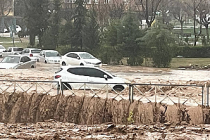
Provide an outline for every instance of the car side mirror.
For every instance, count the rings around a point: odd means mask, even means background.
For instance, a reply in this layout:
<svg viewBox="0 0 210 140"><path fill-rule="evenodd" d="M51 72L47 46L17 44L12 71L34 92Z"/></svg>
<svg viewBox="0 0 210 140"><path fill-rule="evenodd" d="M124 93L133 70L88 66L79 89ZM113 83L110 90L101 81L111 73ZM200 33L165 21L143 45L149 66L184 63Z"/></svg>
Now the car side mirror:
<svg viewBox="0 0 210 140"><path fill-rule="evenodd" d="M104 75L105 80L109 80L108 79L107 75Z"/></svg>
<svg viewBox="0 0 210 140"><path fill-rule="evenodd" d="M78 60L80 60L80 57L77 57Z"/></svg>

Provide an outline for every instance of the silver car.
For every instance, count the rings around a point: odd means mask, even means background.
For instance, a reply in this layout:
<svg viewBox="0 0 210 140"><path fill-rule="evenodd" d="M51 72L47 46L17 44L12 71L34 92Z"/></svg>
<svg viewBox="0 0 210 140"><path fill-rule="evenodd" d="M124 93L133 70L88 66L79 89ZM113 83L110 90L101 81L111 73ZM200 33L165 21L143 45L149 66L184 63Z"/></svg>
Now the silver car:
<svg viewBox="0 0 210 140"><path fill-rule="evenodd" d="M59 64L61 59L61 56L58 51L54 50L44 50L40 52L40 57L39 55L40 62L48 63Z"/></svg>
<svg viewBox="0 0 210 140"><path fill-rule="evenodd" d="M11 55L4 57L2 61L0 63L0 69L22 69L35 68L36 66L36 61L31 60L28 56L18 55Z"/></svg>

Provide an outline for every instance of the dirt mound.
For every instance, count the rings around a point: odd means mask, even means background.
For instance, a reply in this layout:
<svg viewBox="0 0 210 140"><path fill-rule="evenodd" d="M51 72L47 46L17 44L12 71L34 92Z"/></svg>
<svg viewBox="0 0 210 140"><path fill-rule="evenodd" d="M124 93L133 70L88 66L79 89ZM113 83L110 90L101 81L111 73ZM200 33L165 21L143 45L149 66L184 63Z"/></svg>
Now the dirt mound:
<svg viewBox="0 0 210 140"><path fill-rule="evenodd" d="M116 124L151 124L159 122L161 123L180 124L184 122L188 124L201 124L205 122L209 122L209 110L202 111L204 110L200 107L191 107L175 105L170 106L165 104L149 103L145 104L139 101L131 103L127 100L122 100L118 101L113 99L102 99L98 97L88 97L68 96L60 95L52 96L44 94L37 94L35 93L30 95L23 93L8 93L6 94L0 94L0 121L6 123L33 123L40 122L51 119L54 119L61 122L67 122L79 124L99 124L107 122L112 122Z"/></svg>

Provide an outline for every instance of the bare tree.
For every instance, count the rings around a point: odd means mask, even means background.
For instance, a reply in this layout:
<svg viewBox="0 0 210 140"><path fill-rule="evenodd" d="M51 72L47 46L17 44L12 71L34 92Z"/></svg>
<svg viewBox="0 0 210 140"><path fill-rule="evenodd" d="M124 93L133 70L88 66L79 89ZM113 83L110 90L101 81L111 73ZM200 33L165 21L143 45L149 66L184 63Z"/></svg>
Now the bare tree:
<svg viewBox="0 0 210 140"><path fill-rule="evenodd" d="M196 19L197 15L198 11L197 13L199 7L203 0L187 0L183 2L189 7L187 8L189 8L194 12L192 12L187 13L193 18L194 30L194 39L195 37L194 42L194 46L196 46L196 44L198 37L201 33L201 28L200 26L200 31L198 32L196 32L196 21L197 23Z"/></svg>
<svg viewBox="0 0 210 140"><path fill-rule="evenodd" d="M6 16L10 14L13 9L12 10L13 6L12 8L13 2L13 0L0 0L0 16Z"/></svg>
<svg viewBox="0 0 210 140"><path fill-rule="evenodd" d="M181 36L181 40L182 40L183 34L183 25L185 21L186 23L186 17L190 11L188 9L186 4L181 0L174 0L176 1L172 1L171 4L171 8L170 12L176 20L180 23L181 29L181 34L180 32Z"/></svg>
<svg viewBox="0 0 210 140"><path fill-rule="evenodd" d="M139 16L140 16L141 19L145 19L148 27L151 27L152 22L155 20L156 14L158 10L158 8L162 0L133 0L134 4L136 5L136 9L138 9L138 11L137 11Z"/></svg>
<svg viewBox="0 0 210 140"><path fill-rule="evenodd" d="M196 17L196 21L201 25L200 34L202 31L202 24L206 29L207 43L209 43L209 32L208 30L210 22L210 4L208 0L203 0L198 6L197 10L198 14Z"/></svg>

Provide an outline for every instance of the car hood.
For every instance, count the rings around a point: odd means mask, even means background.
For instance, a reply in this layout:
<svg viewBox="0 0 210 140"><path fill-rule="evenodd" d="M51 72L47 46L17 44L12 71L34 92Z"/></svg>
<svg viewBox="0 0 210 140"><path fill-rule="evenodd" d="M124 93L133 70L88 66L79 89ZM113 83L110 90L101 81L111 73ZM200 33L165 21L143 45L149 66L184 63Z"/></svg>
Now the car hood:
<svg viewBox="0 0 210 140"><path fill-rule="evenodd" d="M0 63L0 69L6 69L13 68L19 64L17 63Z"/></svg>
<svg viewBox="0 0 210 140"><path fill-rule="evenodd" d="M0 49L0 52L2 52L6 50L7 49Z"/></svg>
<svg viewBox="0 0 210 140"><path fill-rule="evenodd" d="M83 59L85 63L86 62L90 62L92 64L100 63L101 61L98 59Z"/></svg>
<svg viewBox="0 0 210 140"><path fill-rule="evenodd" d="M62 58L60 57L46 57L46 60L60 60Z"/></svg>

